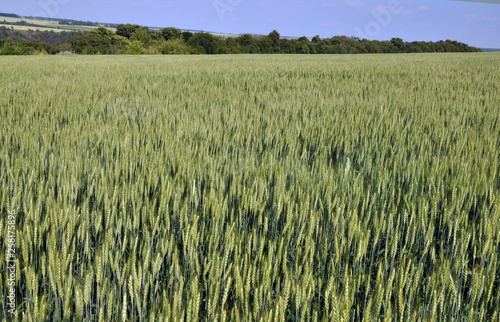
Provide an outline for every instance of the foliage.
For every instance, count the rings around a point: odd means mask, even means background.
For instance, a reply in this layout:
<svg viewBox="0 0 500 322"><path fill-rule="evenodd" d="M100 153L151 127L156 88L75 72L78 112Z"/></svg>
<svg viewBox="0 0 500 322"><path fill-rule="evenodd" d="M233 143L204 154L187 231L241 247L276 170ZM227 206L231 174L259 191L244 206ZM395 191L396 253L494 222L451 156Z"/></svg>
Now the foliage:
<svg viewBox="0 0 500 322"><path fill-rule="evenodd" d="M128 49L127 53L129 54L136 55L141 55L145 53L145 50L141 42L137 40L134 40L128 43Z"/></svg>
<svg viewBox="0 0 500 322"><path fill-rule="evenodd" d="M141 28L142 27L138 25L126 24L121 24L116 27L116 34L120 36L124 37L128 39L134 34L137 29Z"/></svg>
<svg viewBox="0 0 500 322"><path fill-rule="evenodd" d="M71 36L80 34L80 32L70 32L64 31L60 32L48 31L26 30L23 31L19 30L12 30L5 27L0 26L0 39L10 39L16 41L24 40L29 41L37 40L39 41L46 42L53 45L58 45L65 42L69 40Z"/></svg>
<svg viewBox="0 0 500 322"><path fill-rule="evenodd" d="M25 55L40 54L41 52L49 54L55 54L59 51L59 47L52 45L48 43L35 40L36 41L28 41L22 40L17 42L10 39L2 39L0 42L0 55Z"/></svg>
<svg viewBox="0 0 500 322"><path fill-rule="evenodd" d="M97 22L86 21L72 20L67 20L63 19L58 21L58 24L63 25L72 25L91 26L99 26L99 23Z"/></svg>
<svg viewBox="0 0 500 322"><path fill-rule="evenodd" d="M183 33L182 31L182 36L185 42L188 42L189 40L193 35L194 34L188 31L184 31Z"/></svg>
<svg viewBox="0 0 500 322"><path fill-rule="evenodd" d="M20 18L20 16L16 14L6 13L0 13L0 17L7 17Z"/></svg>
<svg viewBox="0 0 500 322"><path fill-rule="evenodd" d="M108 29L101 26L95 29L94 29L87 33L84 33L80 35L76 35L70 38L71 46L75 53L82 54L113 54L113 46L116 42L113 33Z"/></svg>
<svg viewBox="0 0 500 322"><path fill-rule="evenodd" d="M160 48L161 46L160 52L163 54L185 54L189 53L189 49L182 40L178 38L174 38L164 42L160 43Z"/></svg>
<svg viewBox="0 0 500 322"><path fill-rule="evenodd" d="M130 37L131 42L132 41L137 41L141 43L141 46L148 47L149 47L152 39L152 34L148 28L146 27L139 27L134 31Z"/></svg>
<svg viewBox="0 0 500 322"><path fill-rule="evenodd" d="M6 249L6 213L16 211L16 286L19 320L64 321L79 320L230 321L368 321L373 320L498 321L500 312L500 116L498 109L500 86L499 54L293 56L118 57L1 57L0 64L0 249ZM0 274L1 296L6 297L6 274ZM5 252L0 252L0 261L6 263Z"/></svg>
<svg viewBox="0 0 500 322"><path fill-rule="evenodd" d="M219 54L223 53L224 48L223 47L224 41L220 38L218 38L208 33L199 32L201 33L196 33L189 39L188 43L191 47L195 48L199 48L199 47L203 48L204 52L207 54Z"/></svg>
<svg viewBox="0 0 500 322"><path fill-rule="evenodd" d="M168 27L163 29L162 28L161 33L162 35L165 40L176 39L183 37L181 30L172 27Z"/></svg>
<svg viewBox="0 0 500 322"><path fill-rule="evenodd" d="M435 42L414 42L408 43L399 38L393 38L389 41L372 41L355 37L337 36L327 39L322 39L317 35L310 40L305 36L292 40L281 38L280 34L275 30L265 36L254 36L247 34L236 37L221 38L208 33L199 32L195 33L185 32L173 27L165 28L159 31L151 30L147 27L129 24L119 24L114 34L110 29L101 26L87 33L61 34L60 36L53 32L34 38L23 33L0 27L0 38L23 39L28 40L37 39L47 41L65 49L72 45L72 51L79 54L122 54L142 52L147 53L172 52L161 48L164 44L162 40L175 40L180 39L180 44L177 40L175 53L193 53L210 54L267 53L328 54L390 53L450 52L476 52L480 50L462 43L450 40ZM141 49L137 43L130 43L136 41L141 42ZM130 51L123 48L135 48Z"/></svg>
<svg viewBox="0 0 500 322"><path fill-rule="evenodd" d="M405 49L406 45L404 41L400 38L393 38L392 37L391 42L397 49L401 51Z"/></svg>
<svg viewBox="0 0 500 322"><path fill-rule="evenodd" d="M253 44L255 40L253 36L249 34L245 34L236 38L236 42L238 42L239 43L241 47L251 47Z"/></svg>

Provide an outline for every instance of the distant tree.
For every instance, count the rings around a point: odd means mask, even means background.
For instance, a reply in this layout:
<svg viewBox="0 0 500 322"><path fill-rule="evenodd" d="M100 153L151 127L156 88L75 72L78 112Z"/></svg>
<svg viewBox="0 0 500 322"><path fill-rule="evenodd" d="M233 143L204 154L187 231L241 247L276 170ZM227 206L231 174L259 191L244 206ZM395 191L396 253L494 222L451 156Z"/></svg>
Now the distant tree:
<svg viewBox="0 0 500 322"><path fill-rule="evenodd" d="M432 48L428 45L430 44L426 42L416 42L420 48L422 52L432 52ZM405 46L404 52L408 51L407 50L407 46Z"/></svg>
<svg viewBox="0 0 500 322"><path fill-rule="evenodd" d="M216 37L208 33L201 32L195 34L189 39L188 43L191 47L195 48L202 47L207 54L222 54L224 49L223 46L224 43L222 39Z"/></svg>
<svg viewBox="0 0 500 322"><path fill-rule="evenodd" d="M410 53L421 53L422 51L422 49L418 43L419 42L411 42L408 46L407 51Z"/></svg>
<svg viewBox="0 0 500 322"><path fill-rule="evenodd" d="M131 42L132 41L139 41L144 44L147 45L149 44L152 38L152 34L148 27L144 27L140 26L142 27L137 28L134 32L130 37Z"/></svg>
<svg viewBox="0 0 500 322"><path fill-rule="evenodd" d="M91 30L90 33L95 33L101 35L101 36L110 37L113 35L113 32L109 29L105 27L101 26L98 26L100 27Z"/></svg>
<svg viewBox="0 0 500 322"><path fill-rule="evenodd" d="M256 49L258 53L268 54L274 52L273 43L272 39L268 36L263 36L255 40L255 46L254 50Z"/></svg>
<svg viewBox="0 0 500 322"><path fill-rule="evenodd" d="M127 24L119 24L116 28L116 34L118 35L126 38L129 39L136 30L142 26L137 25Z"/></svg>
<svg viewBox="0 0 500 322"><path fill-rule="evenodd" d="M160 52L163 54L172 54L179 55L177 54L197 53L195 49L194 52L185 42L182 38L178 38L174 39L171 39L167 41L163 40L161 41L160 46Z"/></svg>
<svg viewBox="0 0 500 322"><path fill-rule="evenodd" d="M314 41L310 44L314 45L315 51L316 53L321 54L327 54L332 52L330 52L330 48L331 47L327 46L326 42L322 40L318 41Z"/></svg>
<svg viewBox="0 0 500 322"><path fill-rule="evenodd" d="M396 53L398 52L398 48L391 42L386 40L385 41L381 41L377 42L379 43L383 53Z"/></svg>
<svg viewBox="0 0 500 322"><path fill-rule="evenodd" d="M236 38L236 42L237 42L243 47L249 47L253 44L255 40L253 36L249 34L245 34Z"/></svg>
<svg viewBox="0 0 500 322"><path fill-rule="evenodd" d="M282 52L285 53L290 54L294 53L293 54L297 52L297 47L300 45L298 44L299 42L295 39L291 40L290 40L283 43Z"/></svg>
<svg viewBox="0 0 500 322"><path fill-rule="evenodd" d="M130 50L131 41L124 37L116 35L112 35L112 53L115 54L128 54Z"/></svg>
<svg viewBox="0 0 500 322"><path fill-rule="evenodd" d="M128 48L128 52L126 53L133 55L139 55L144 54L145 50L145 49L142 42L137 40L134 40L130 42Z"/></svg>
<svg viewBox="0 0 500 322"><path fill-rule="evenodd" d="M310 42L308 38L304 36L303 36L298 39L298 40L296 48L296 53L303 54L309 54L310 52Z"/></svg>
<svg viewBox="0 0 500 322"><path fill-rule="evenodd" d="M278 53L280 52L280 40L281 38L279 33L275 30L272 31L272 32L268 34L268 36L272 43L273 52Z"/></svg>
<svg viewBox="0 0 500 322"><path fill-rule="evenodd" d="M393 38L389 41L383 41L360 39L355 37L337 36L327 39L321 39L318 34L310 40L305 36L295 40L282 39L276 29L266 36L257 37L247 34L234 38L222 39L206 33L181 32L179 29L171 27L156 31L137 25L123 24L117 26L116 33L102 26L87 32L62 32L31 30L15 30L0 26L1 54L12 54L53 53L70 50L83 54L122 54L131 53L158 54L162 53L173 54L183 54L190 53L194 54L255 53L337 53L341 54L350 53L385 53L408 52L476 52L481 50L453 40L430 42L416 41L408 44L399 38ZM72 25L80 22L67 21Z"/></svg>
<svg viewBox="0 0 500 322"><path fill-rule="evenodd" d="M20 16L16 14L4 13L0 13L1 16L5 17L20 18Z"/></svg>
<svg viewBox="0 0 500 322"><path fill-rule="evenodd" d="M173 27L168 27L163 29L162 28L161 33L162 35L165 40L176 39L180 38L183 36L181 30L178 29Z"/></svg>
<svg viewBox="0 0 500 322"><path fill-rule="evenodd" d="M395 47L399 49L399 51L403 51L406 47L406 45L404 41L400 38L393 38L392 37L391 42Z"/></svg>
<svg viewBox="0 0 500 322"><path fill-rule="evenodd" d="M226 48L225 52L228 53L232 54L236 54L240 53L245 52L244 50L241 46L236 40L236 38L232 37L227 37L229 38L225 39L225 43L224 47Z"/></svg>
<svg viewBox="0 0 500 322"><path fill-rule="evenodd" d="M155 41L164 40L163 36L160 30L149 30L149 35L150 33L151 40Z"/></svg>
<svg viewBox="0 0 500 322"><path fill-rule="evenodd" d="M358 45L362 53L375 53L379 52L379 50L377 46L374 42L364 38L365 39L360 40Z"/></svg>
<svg viewBox="0 0 500 322"><path fill-rule="evenodd" d="M89 32L78 35L73 36L70 40L71 45L74 51L79 54L113 54L113 35L112 31L104 27L101 26L95 29L94 29Z"/></svg>
<svg viewBox="0 0 500 322"><path fill-rule="evenodd" d="M188 41L193 35L193 33L188 31L184 31L186 32L182 32L182 38L183 38L185 42L189 42Z"/></svg>

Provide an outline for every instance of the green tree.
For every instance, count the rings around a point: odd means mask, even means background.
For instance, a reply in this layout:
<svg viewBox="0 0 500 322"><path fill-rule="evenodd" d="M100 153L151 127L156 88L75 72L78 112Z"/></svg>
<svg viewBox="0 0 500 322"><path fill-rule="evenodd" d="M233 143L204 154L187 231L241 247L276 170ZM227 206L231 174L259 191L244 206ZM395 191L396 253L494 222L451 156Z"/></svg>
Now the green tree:
<svg viewBox="0 0 500 322"><path fill-rule="evenodd" d="M262 54L269 53L273 53L274 51L273 44L273 40L268 36L265 36L258 38L255 43L259 53L264 53Z"/></svg>
<svg viewBox="0 0 500 322"><path fill-rule="evenodd" d="M138 27L132 35L131 34L130 40L135 41L139 41L145 45L149 45L150 42L152 37L151 32L150 32L148 27Z"/></svg>
<svg viewBox="0 0 500 322"><path fill-rule="evenodd" d="M224 48L223 47L223 40L212 35L208 33L201 32L195 34L189 39L188 43L191 47L195 48L202 47L207 54L219 54L223 53Z"/></svg>
<svg viewBox="0 0 500 322"><path fill-rule="evenodd" d="M413 42L409 44L408 48L408 52L413 53L419 53L423 52L422 49L418 43L419 42Z"/></svg>
<svg viewBox="0 0 500 322"><path fill-rule="evenodd" d="M189 40L193 35L193 33L188 31L184 31L186 32L182 32L182 36L185 42L188 42Z"/></svg>
<svg viewBox="0 0 500 322"><path fill-rule="evenodd" d="M296 53L297 51L297 47L299 46L298 41L299 40L293 39L283 43L282 48L282 52L285 53L289 54Z"/></svg>
<svg viewBox="0 0 500 322"><path fill-rule="evenodd" d="M253 36L249 34L245 34L236 38L236 42L237 42L243 47L249 48L254 42L255 40Z"/></svg>
<svg viewBox="0 0 500 322"><path fill-rule="evenodd" d="M180 38L183 36L181 30L178 29L173 27L168 27L163 29L162 28L161 33L162 35L165 40L176 39Z"/></svg>
<svg viewBox="0 0 500 322"><path fill-rule="evenodd" d="M139 55L144 54L145 50L144 46L143 48L143 43L137 40L132 40L134 41L131 41L128 47L128 54L135 55Z"/></svg>
<svg viewBox="0 0 500 322"><path fill-rule="evenodd" d="M227 37L229 38L225 39L225 44L226 52L228 53L235 54L242 53L242 50L244 50L241 46L236 40L236 38L232 37Z"/></svg>
<svg viewBox="0 0 500 322"><path fill-rule="evenodd" d="M116 34L125 38L130 39L130 38L135 31L140 27L139 25L125 24L121 24L116 27Z"/></svg>
<svg viewBox="0 0 500 322"><path fill-rule="evenodd" d="M272 47L274 52L277 53L279 53L281 48L280 47L280 40L281 38L279 33L275 30L273 30L268 36L272 43Z"/></svg>
<svg viewBox="0 0 500 322"><path fill-rule="evenodd" d="M305 54L309 54L310 52L310 42L308 38L304 36L303 36L298 39L298 40L296 48L296 53Z"/></svg>
<svg viewBox="0 0 500 322"><path fill-rule="evenodd" d="M161 44L160 51L163 54L183 54L190 53L190 51L188 47L182 38L177 38L175 39L171 39L167 41L163 40Z"/></svg>
<svg viewBox="0 0 500 322"><path fill-rule="evenodd" d="M403 51L406 47L406 45L404 41L400 38L393 38L392 37L391 42L395 47L399 49L399 51Z"/></svg>
<svg viewBox="0 0 500 322"><path fill-rule="evenodd" d="M76 53L83 54L113 54L113 31L101 26L95 29L94 29L89 32L78 35L73 36L70 40L73 49Z"/></svg>

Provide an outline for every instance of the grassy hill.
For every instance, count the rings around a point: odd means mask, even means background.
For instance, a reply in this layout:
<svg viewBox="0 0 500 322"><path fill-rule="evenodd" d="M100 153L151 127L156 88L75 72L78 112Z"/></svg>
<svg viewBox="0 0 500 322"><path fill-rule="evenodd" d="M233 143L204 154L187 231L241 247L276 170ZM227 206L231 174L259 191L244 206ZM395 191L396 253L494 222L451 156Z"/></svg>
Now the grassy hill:
<svg viewBox="0 0 500 322"><path fill-rule="evenodd" d="M481 48L483 52L500 52L500 49L496 48L498 49L492 48Z"/></svg>
<svg viewBox="0 0 500 322"><path fill-rule="evenodd" d="M0 26L2 26L16 30L30 30L51 31L57 32L66 31L89 31L99 25L98 23L87 22L87 23L74 20L60 19L54 19L38 17L23 17L12 14L8 14L0 13ZM102 24L109 28L113 29L114 25L108 24Z"/></svg>
<svg viewBox="0 0 500 322"><path fill-rule="evenodd" d="M25 17L9 13L0 13L0 26L11 28L15 30L34 30L59 32L64 31L89 31L101 25L111 29L114 31L118 24L79 21L75 20L55 18L33 17ZM217 37L226 38L241 36L239 34L212 32L209 31L207 32ZM205 31L186 29L181 29L181 31L189 31L195 33ZM152 30L160 30L165 27L148 27Z"/></svg>

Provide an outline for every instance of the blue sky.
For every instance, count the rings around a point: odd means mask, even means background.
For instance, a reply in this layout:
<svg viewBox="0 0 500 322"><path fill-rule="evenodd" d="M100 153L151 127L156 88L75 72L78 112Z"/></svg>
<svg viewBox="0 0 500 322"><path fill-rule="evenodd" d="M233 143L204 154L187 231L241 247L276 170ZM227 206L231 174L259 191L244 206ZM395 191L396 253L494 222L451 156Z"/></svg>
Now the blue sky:
<svg viewBox="0 0 500 322"><path fill-rule="evenodd" d="M161 27L171 26L183 29L187 29L233 33L245 33L266 34L275 29L283 36L311 36L320 35L323 39L338 35L357 36L361 38L377 39L381 40L399 37L407 41L421 40L432 41L451 39L460 41L474 46L500 48L500 4L442 0L424 0L420 1L404 0L307 0L187 0L183 1L159 0L20 0L10 1L2 0L0 4L0 12L16 13L22 15L35 15L114 23L131 23Z"/></svg>

